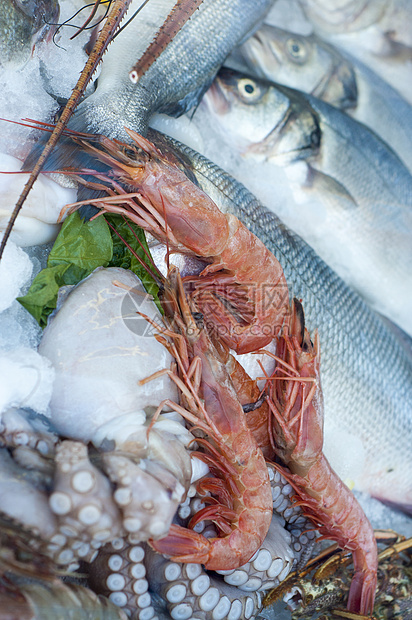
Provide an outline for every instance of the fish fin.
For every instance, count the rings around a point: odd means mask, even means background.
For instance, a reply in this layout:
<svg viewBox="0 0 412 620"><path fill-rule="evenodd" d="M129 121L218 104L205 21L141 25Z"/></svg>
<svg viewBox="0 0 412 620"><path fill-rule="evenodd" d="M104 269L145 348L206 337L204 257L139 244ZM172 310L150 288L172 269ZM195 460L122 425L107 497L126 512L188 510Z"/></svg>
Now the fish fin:
<svg viewBox="0 0 412 620"><path fill-rule="evenodd" d="M74 172L84 169L94 170L98 172L105 172L109 169L108 165L104 163L80 147L69 137L62 135L56 146L47 159L43 168L43 172L50 172L62 170L69 168ZM27 171L31 171L34 167L49 137L49 132L42 132L37 143L34 146L23 163L22 170ZM79 185L77 197L77 201L92 200L105 196L105 192L95 190ZM87 132L86 117L82 113L71 118L68 124L67 129L74 131ZM83 205L78 211L81 217L88 222L100 209L90 205ZM93 176L82 175L82 179L93 181Z"/></svg>
<svg viewBox="0 0 412 620"><path fill-rule="evenodd" d="M325 202L330 207L341 210L344 208L349 209L358 208L358 204L348 190L338 181L332 177L317 170L308 164L308 172L306 181L303 188L307 191L316 190L316 192L322 195L322 202Z"/></svg>
<svg viewBox="0 0 412 620"><path fill-rule="evenodd" d="M214 79L210 79L207 83L189 93L183 98L180 101L163 105L162 108L157 111L168 115L177 118L188 111L192 108L198 105L205 92L207 91L213 80ZM213 78L215 77L213 74Z"/></svg>

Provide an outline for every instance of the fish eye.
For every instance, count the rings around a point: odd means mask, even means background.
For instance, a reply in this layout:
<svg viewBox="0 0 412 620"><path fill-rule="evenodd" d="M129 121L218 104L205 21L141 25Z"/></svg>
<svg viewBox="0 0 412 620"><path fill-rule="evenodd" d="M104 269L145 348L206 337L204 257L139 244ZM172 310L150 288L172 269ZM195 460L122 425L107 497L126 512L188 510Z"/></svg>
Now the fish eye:
<svg viewBox="0 0 412 620"><path fill-rule="evenodd" d="M239 94L243 100L247 103L252 103L256 101L260 98L261 94L261 90L257 83L253 80L249 78L243 78L238 81L237 87Z"/></svg>
<svg viewBox="0 0 412 620"><path fill-rule="evenodd" d="M295 38L289 38L286 43L286 48L288 53L293 60L301 62L305 60L307 54L304 43Z"/></svg>

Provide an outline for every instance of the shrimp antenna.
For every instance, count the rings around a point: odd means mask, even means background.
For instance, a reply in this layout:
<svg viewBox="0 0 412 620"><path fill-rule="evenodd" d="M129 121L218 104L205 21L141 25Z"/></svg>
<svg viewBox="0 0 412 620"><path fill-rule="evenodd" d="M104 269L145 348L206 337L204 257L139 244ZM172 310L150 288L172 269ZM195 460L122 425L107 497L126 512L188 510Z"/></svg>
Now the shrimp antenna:
<svg viewBox="0 0 412 620"><path fill-rule="evenodd" d="M62 23L57 23L45 22L51 26L58 26L53 35L52 41L58 48L63 49L63 47L57 44L56 37L62 28L66 26L77 29L77 32L69 39L71 40L74 38L84 30L93 28L103 21L106 17L109 11L112 0L95 0L95 2L85 5L80 8L72 15ZM93 6L91 13L82 26L78 26L69 22L83 11ZM87 28L88 25L95 15L100 4L108 4L108 5L103 16L98 19L95 23Z"/></svg>
<svg viewBox="0 0 412 620"><path fill-rule="evenodd" d="M129 74L130 80L135 84L143 76L172 40L190 18L204 0L177 0L171 11L144 53L130 71Z"/></svg>
<svg viewBox="0 0 412 620"><path fill-rule="evenodd" d="M51 135L33 169L28 180L23 189L16 204L9 221L0 246L0 260L18 215L44 164L50 154L57 143L65 128L86 87L109 44L125 13L132 0L115 0L106 22L101 31L77 83L74 88L70 97Z"/></svg>
<svg viewBox="0 0 412 620"><path fill-rule="evenodd" d="M96 14L100 5L106 3L106 0L96 0L90 13L86 20L76 33L69 38L72 40L78 36L81 32L87 29L89 25L93 18ZM111 0L109 0L109 5L106 9L104 17L105 17L110 9ZM89 27L94 27L102 20L100 20L95 24ZM77 12L79 13L82 9Z"/></svg>

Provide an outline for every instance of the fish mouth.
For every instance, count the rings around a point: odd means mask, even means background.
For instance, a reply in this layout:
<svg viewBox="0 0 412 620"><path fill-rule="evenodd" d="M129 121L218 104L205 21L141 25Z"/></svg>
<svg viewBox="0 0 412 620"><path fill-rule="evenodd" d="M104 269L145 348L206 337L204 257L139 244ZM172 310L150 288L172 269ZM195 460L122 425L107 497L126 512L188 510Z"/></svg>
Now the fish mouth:
<svg viewBox="0 0 412 620"><path fill-rule="evenodd" d="M274 70L278 69L282 63L282 58L278 46L272 42L268 45L264 35L257 31L242 47L240 51L241 56L245 62L250 66L248 68L258 72L255 74L265 79L265 71L258 68L259 67L265 67L266 64L265 59L268 47L270 47L270 52L271 56L270 61L271 69Z"/></svg>
<svg viewBox="0 0 412 620"><path fill-rule="evenodd" d="M206 104L210 112L214 113L218 115L223 115L227 114L230 110L230 104L220 84L220 81L218 77L216 77L212 84L204 95L203 100Z"/></svg>

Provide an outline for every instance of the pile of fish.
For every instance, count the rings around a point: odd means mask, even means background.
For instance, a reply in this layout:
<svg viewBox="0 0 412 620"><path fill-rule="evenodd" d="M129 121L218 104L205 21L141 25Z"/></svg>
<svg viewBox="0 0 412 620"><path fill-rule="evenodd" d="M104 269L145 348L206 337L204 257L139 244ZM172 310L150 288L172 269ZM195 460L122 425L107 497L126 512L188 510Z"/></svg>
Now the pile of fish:
<svg viewBox="0 0 412 620"><path fill-rule="evenodd" d="M153 62L136 81L129 73L175 8L175 0L132 0L121 29L103 58L100 73L67 123L69 131L106 136L132 145L130 129L148 137L169 161L211 198L231 223L238 217L280 262L290 295L302 302L307 330L319 333L327 456L345 483L412 514L411 454L412 382L412 96L400 81L388 84L388 71L397 77L412 64L411 4L403 0L381 1L271 0L204 0L167 44L156 49ZM164 537L172 524L184 525L207 505L195 482L209 473L201 458L189 457L194 439L170 403L178 400L181 385L162 372L174 358L154 337L141 313L162 328L162 319L134 274L121 268L98 269L74 287L64 287L36 352L28 349L10 352L2 347L4 365L11 361L16 378L30 368L30 389L6 389L0 401L0 428L2 549L29 545L35 562L53 562L71 572L87 565L88 581L82 585L109 597L108 617L95 600L88 603L99 617L169 618L206 620L255 618L262 608L262 593L280 584L293 568L300 569L312 553L316 535L300 508L292 503L293 488L277 469L269 466L267 484L273 500L269 531L261 547L246 563L227 570L207 570L201 563L173 561L154 551L147 541ZM34 191L45 196L43 210L37 198L21 212L11 241L24 246L50 242L60 229L56 219L64 202L85 201L80 213L87 219L94 215L110 181L107 153L100 157L65 134L45 164L46 171L86 169L85 184L77 186L63 174L37 180ZM1 0L0 41L2 75L25 70L41 38L39 79L48 93L61 103L47 76L59 8L56 2L41 1L28 8L16 0ZM42 132L17 148L5 155L2 168L31 170L48 137ZM28 609L34 610L45 586L37 581L22 586L17 559L7 555L16 572L12 579ZM206 264L184 256L186 238L175 244L184 253L170 256L185 275L199 272ZM57 580L49 582L50 605L65 605L67 593ZM157 267L166 274L164 243L152 239L150 245ZM216 537L216 525L205 518L193 528L207 538ZM236 356L254 377L263 372L251 356ZM0 197L1 228L14 205ZM89 596L77 584L71 599ZM163 181L159 175L152 191L160 193ZM281 29L291 20L296 32ZM101 186L86 187L97 176ZM168 402L159 417L158 404ZM50 114L38 121L54 122ZM203 243L214 234L204 233Z"/></svg>

